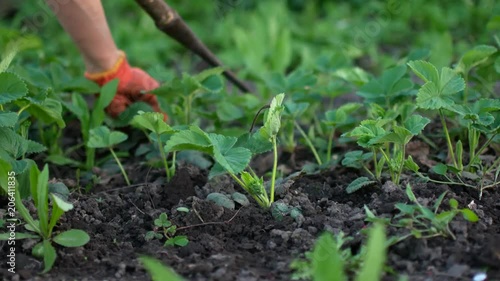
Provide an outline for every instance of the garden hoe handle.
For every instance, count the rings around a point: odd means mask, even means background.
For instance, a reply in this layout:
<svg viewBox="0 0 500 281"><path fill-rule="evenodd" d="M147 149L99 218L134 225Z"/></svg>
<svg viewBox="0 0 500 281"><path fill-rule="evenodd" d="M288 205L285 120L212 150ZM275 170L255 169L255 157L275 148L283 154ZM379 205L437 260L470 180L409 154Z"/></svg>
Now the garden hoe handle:
<svg viewBox="0 0 500 281"><path fill-rule="evenodd" d="M222 64L217 58L194 33L187 25L177 12L173 9L163 0L135 0L153 19L157 28L176 40L199 56L208 63L213 66L222 66ZM237 78L231 71L224 71L224 75L236 86L243 92L251 92L250 88L242 81Z"/></svg>

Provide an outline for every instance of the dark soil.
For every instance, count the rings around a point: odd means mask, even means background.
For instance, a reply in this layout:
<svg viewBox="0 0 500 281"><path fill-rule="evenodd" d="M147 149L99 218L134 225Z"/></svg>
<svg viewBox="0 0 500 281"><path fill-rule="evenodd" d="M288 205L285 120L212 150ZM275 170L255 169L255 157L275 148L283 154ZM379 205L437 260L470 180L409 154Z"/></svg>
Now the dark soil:
<svg viewBox="0 0 500 281"><path fill-rule="evenodd" d="M57 231L73 228L83 229L91 235L91 241L82 248L64 248L56 246L58 258L52 271L45 275L37 275L42 264L30 256L32 241L18 243L16 275L6 275L5 263L0 264L4 280L150 280L137 259L140 255L152 256L162 260L187 280L291 280L290 262L310 250L317 236L324 231L343 232L355 238L349 245L355 251L365 239L359 232L367 226L363 205L368 206L377 216L392 217L396 214L394 204L408 201L404 191L389 182L363 189L353 194L347 194L344 187L357 176L357 171L338 168L315 175L304 175L287 182L287 188L281 190L278 199L292 206L300 206L303 216L293 219L288 216L281 221L274 220L269 211L260 209L254 202L245 207L237 206L235 210L226 209L205 200L207 194L214 191L230 193L234 191L244 192L225 176L207 182L207 172L192 166L182 166L169 184L162 184L162 172L130 167L133 182L151 182L124 188L120 177L112 177L102 186L95 188L90 195L72 194L71 199L76 208L64 216ZM408 274L410 280L472 280L472 276L479 272L487 272L489 280L500 280L500 191L495 189L485 192L481 201L477 199L478 191L441 185L413 183L413 189L421 203L431 205L442 192L448 191L445 201L455 197L463 208L474 200L480 221L471 224L458 215L450 226L457 239L441 237L426 239L409 238L389 249L388 263L394 272ZM189 244L184 247L163 247L163 241L154 240L146 243L144 236L153 226L153 220L164 211L180 229L178 234L189 236ZM179 206L189 207L190 213L177 212ZM390 228L388 235L402 234L401 230ZM384 280L397 280L397 276L388 275ZM2 257L7 249L5 242L2 246Z"/></svg>

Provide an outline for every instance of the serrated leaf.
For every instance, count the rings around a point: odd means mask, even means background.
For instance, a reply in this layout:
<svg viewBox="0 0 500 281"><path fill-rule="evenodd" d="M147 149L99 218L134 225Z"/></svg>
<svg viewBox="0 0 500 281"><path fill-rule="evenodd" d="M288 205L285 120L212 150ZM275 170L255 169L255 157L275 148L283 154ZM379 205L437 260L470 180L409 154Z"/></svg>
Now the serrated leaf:
<svg viewBox="0 0 500 281"><path fill-rule="evenodd" d="M25 152L26 154L39 153L44 151L48 149L43 145L34 141L30 140L26 140L27 144L26 150Z"/></svg>
<svg viewBox="0 0 500 281"><path fill-rule="evenodd" d="M419 167L414 161L412 157L413 156L408 156L408 157L404 162L404 167L411 171L415 172L416 174L419 170Z"/></svg>
<svg viewBox="0 0 500 281"><path fill-rule="evenodd" d="M132 124L138 127L147 129L157 134L161 134L175 132L164 120L163 114L156 112L140 112L139 115L134 116L132 120Z"/></svg>
<svg viewBox="0 0 500 281"><path fill-rule="evenodd" d="M248 149L251 151L252 155L255 155L263 153L271 150L272 148L272 144L268 139L264 137L259 133L245 133L239 137L237 142L234 147L243 147Z"/></svg>
<svg viewBox="0 0 500 281"><path fill-rule="evenodd" d="M376 183L376 181L373 181L366 177L359 177L351 182L347 187L346 190L349 194L354 192L366 186Z"/></svg>
<svg viewBox="0 0 500 281"><path fill-rule="evenodd" d="M2 72L0 75L0 105L2 105L21 98L25 96L28 93L28 89L24 81L20 77L13 73L7 72Z"/></svg>
<svg viewBox="0 0 500 281"><path fill-rule="evenodd" d="M226 208L232 210L234 210L235 206L234 201L227 196L223 194L215 192L209 194L206 199L209 201L211 201L218 205Z"/></svg>
<svg viewBox="0 0 500 281"><path fill-rule="evenodd" d="M34 116L38 119L47 124L55 123L61 128L65 128L65 123L62 117L62 106L60 102L54 99L50 98L46 98L41 104L32 104L27 110L30 114Z"/></svg>
<svg viewBox="0 0 500 281"><path fill-rule="evenodd" d="M174 245L182 247L186 246L189 242L187 236L182 235L180 236L176 236L171 238L166 241L164 245L167 246L174 246Z"/></svg>
<svg viewBox="0 0 500 281"><path fill-rule="evenodd" d="M284 109L282 105L285 94L281 93L283 94L279 94L272 99L264 125L260 130L260 133L266 138L271 139L275 137L278 133L281 126L281 115Z"/></svg>
<svg viewBox="0 0 500 281"><path fill-rule="evenodd" d="M13 112L0 112L0 127L15 127L13 126L17 123L18 117L17 113Z"/></svg>
<svg viewBox="0 0 500 281"><path fill-rule="evenodd" d="M80 247L86 244L90 241L90 237L89 236L85 231L77 229L72 229L65 231L57 235L53 238L53 241L58 244L67 247Z"/></svg>
<svg viewBox="0 0 500 281"><path fill-rule="evenodd" d="M189 130L180 131L174 134L166 145L164 150L167 152L182 150L196 150L200 151L213 155L212 148L213 146L211 141L207 134L199 128L195 126L190 126Z"/></svg>
<svg viewBox="0 0 500 281"><path fill-rule="evenodd" d="M108 127L104 126L100 126L91 130L90 131L90 136L89 140L87 144L88 147L97 148L109 148L113 146L126 140L128 137L127 135L121 132L117 131L110 131Z"/></svg>
<svg viewBox="0 0 500 281"><path fill-rule="evenodd" d="M435 66L428 62L420 60L416 61L412 61L408 62L408 64L415 74L419 77L425 82L432 82L435 84L437 84L439 80L439 76L438 71Z"/></svg>
<svg viewBox="0 0 500 281"><path fill-rule="evenodd" d="M409 131L411 132L411 134L415 136L420 134L423 129L424 129L426 125L430 123L430 119L423 117L419 115L413 115L407 119L404 123L404 127Z"/></svg>

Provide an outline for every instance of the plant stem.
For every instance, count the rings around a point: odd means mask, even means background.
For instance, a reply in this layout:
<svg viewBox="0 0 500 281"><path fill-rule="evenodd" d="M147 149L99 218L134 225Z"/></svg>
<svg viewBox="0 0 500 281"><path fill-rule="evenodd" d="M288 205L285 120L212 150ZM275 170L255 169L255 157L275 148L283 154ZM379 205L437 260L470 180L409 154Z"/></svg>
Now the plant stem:
<svg viewBox="0 0 500 281"><path fill-rule="evenodd" d="M483 152L489 145L493 140L497 134L493 134L481 147L474 155L474 157L470 159L468 166L469 166L475 162Z"/></svg>
<svg viewBox="0 0 500 281"><path fill-rule="evenodd" d="M109 149L114 158L118 165L124 177L127 184L128 185L130 185L130 182L126 173L120 161L116 155L113 149L110 147Z"/></svg>
<svg viewBox="0 0 500 281"><path fill-rule="evenodd" d="M307 144L310 148L318 164L321 166L322 164L321 158L319 156L316 149L315 148L310 139L300 126L295 120L294 123L297 129L304 138Z"/></svg>
<svg viewBox="0 0 500 281"><path fill-rule="evenodd" d="M160 139L160 135L158 134L156 134L157 138L158 148L160 152L163 163L166 172L167 180L168 181L170 181L171 177L170 171L169 169L167 160L163 145Z"/></svg>
<svg viewBox="0 0 500 281"><path fill-rule="evenodd" d="M376 180L380 180L381 172L381 170L379 171L377 155L377 152L375 148L372 148L372 152L374 165L375 173L375 178Z"/></svg>
<svg viewBox="0 0 500 281"><path fill-rule="evenodd" d="M442 109L439 109L439 113L441 121L447 142L449 152L453 162L455 168L459 168L458 167L454 152L454 149L452 145L449 133L444 116Z"/></svg>
<svg viewBox="0 0 500 281"><path fill-rule="evenodd" d="M272 174L271 182L270 195L270 203L272 204L274 201L275 186L276 172L277 172L278 156L277 149L276 136L273 136L272 138L273 150L274 158Z"/></svg>
<svg viewBox="0 0 500 281"><path fill-rule="evenodd" d="M335 128L333 128L333 129L329 136L327 148L326 162L327 163L331 160L331 156L332 150L333 140L335 132Z"/></svg>
<svg viewBox="0 0 500 281"><path fill-rule="evenodd" d="M29 104L23 107L18 111L17 115L20 116L22 112L28 108L31 104Z"/></svg>
<svg viewBox="0 0 500 281"><path fill-rule="evenodd" d="M170 171L171 178L172 177L175 175L176 163L176 151L174 151L172 155L172 161Z"/></svg>

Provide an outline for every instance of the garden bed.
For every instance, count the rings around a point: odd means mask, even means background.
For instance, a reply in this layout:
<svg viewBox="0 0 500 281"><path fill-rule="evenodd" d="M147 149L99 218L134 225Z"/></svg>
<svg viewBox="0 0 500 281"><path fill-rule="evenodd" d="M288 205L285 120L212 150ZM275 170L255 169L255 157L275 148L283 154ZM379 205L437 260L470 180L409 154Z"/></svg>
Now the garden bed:
<svg viewBox="0 0 500 281"><path fill-rule="evenodd" d="M207 182L207 172L193 166L182 166L169 184L162 184L161 172L142 170L138 167L128 167L136 171L133 176L136 180L147 178L150 183L124 187L121 178L109 179L109 183L87 195L74 194L70 197L76 208L62 219L63 228L76 228L86 230L92 238L88 244L79 248L56 248L59 258L51 272L43 276L38 276L42 263L30 257L30 250L18 249L17 275L12 280L147 280L147 275L137 258L141 255L155 256L188 280L291 280L292 272L288 264L311 249L317 236L323 231L342 232L355 238L347 244L356 253L364 239L360 232L366 226L364 204L378 216L393 217L395 213L394 204L408 201L404 191L387 182L347 195L345 186L357 176L356 172L342 167L314 175L300 175L284 184L287 188L278 190L278 198L291 206L300 207L303 216L296 219L286 216L280 221L273 218L268 210L261 209L253 202L248 206L229 210L204 199L209 192L231 193L240 190L227 176ZM456 240L440 237L429 239L408 238L389 249L388 264L395 272L408 275L410 280L471 280L473 275L487 268L489 280L500 280L499 238L500 228L497 220L500 216L499 193L497 189L485 193L479 202L475 190L429 184L413 184L413 189L419 201L432 204L442 192L448 191L446 198L456 198L462 207L475 202L475 210L481 219L476 223L470 223L460 217L450 224ZM145 242L145 233L153 228L153 220L165 211L179 228L178 233L188 236L189 244L184 247L164 247L162 242L156 240ZM175 211L180 206L190 208L189 213ZM396 229L390 228L388 235L398 234ZM388 274L384 280L397 280ZM29 247L30 241L26 240L23 245Z"/></svg>

